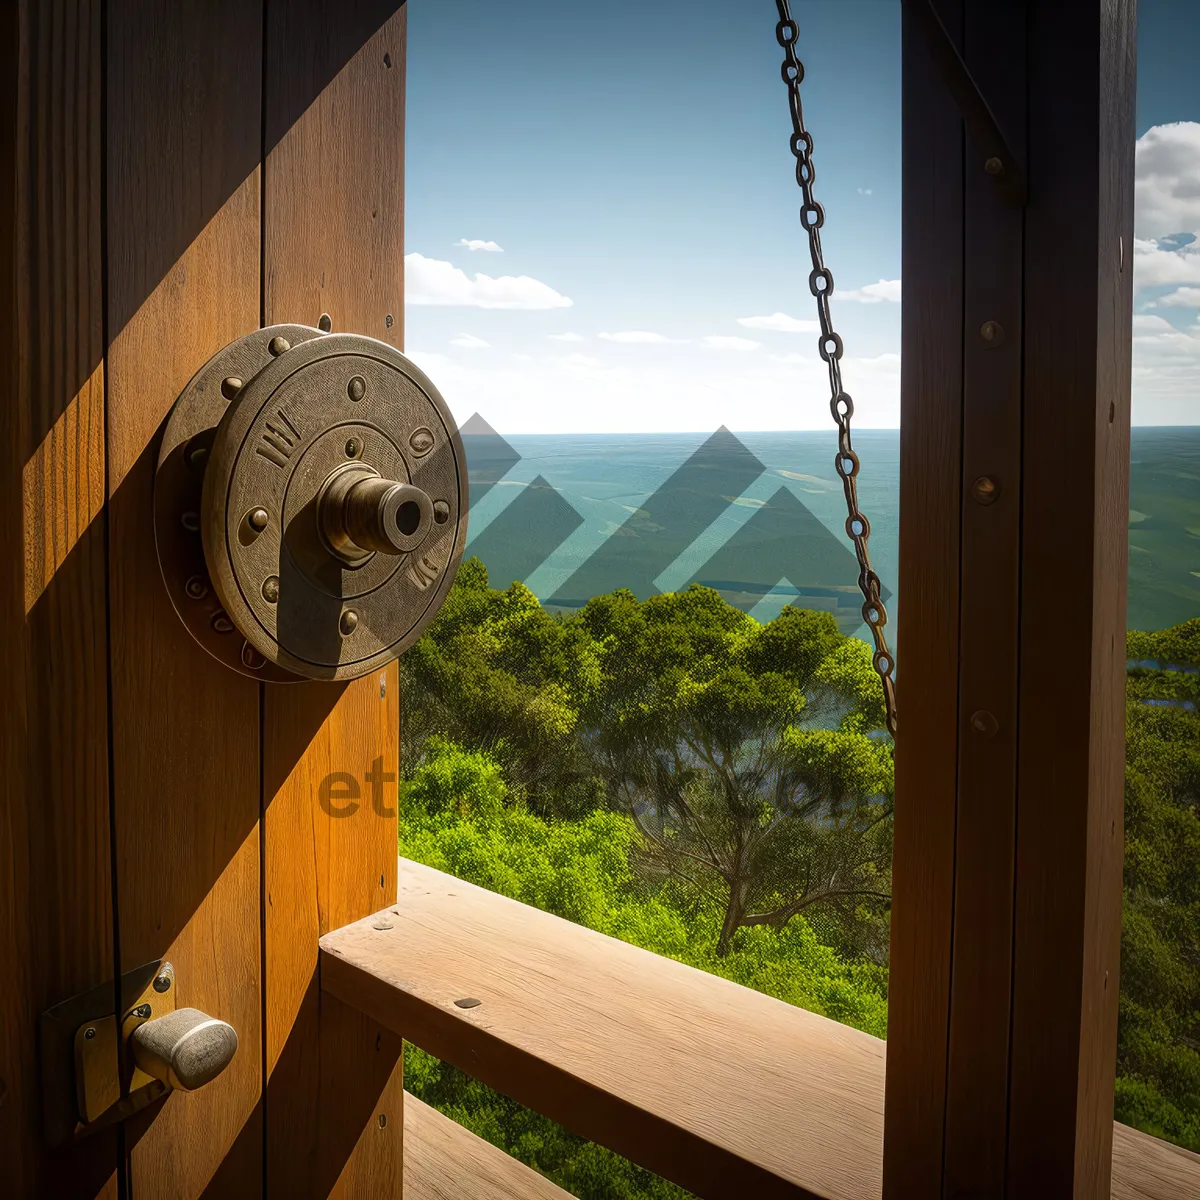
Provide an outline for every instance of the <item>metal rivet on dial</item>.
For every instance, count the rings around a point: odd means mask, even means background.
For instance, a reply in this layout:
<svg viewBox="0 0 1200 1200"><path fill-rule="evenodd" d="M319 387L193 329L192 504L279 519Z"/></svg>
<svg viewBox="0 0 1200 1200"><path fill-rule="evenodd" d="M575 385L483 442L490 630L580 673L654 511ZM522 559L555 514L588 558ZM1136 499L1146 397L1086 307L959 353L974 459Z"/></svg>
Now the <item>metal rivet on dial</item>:
<svg viewBox="0 0 1200 1200"><path fill-rule="evenodd" d="M291 347L290 342L282 336L276 335L270 341L268 345L268 349L272 356L278 356L288 351Z"/></svg>
<svg viewBox="0 0 1200 1200"><path fill-rule="evenodd" d="M348 636L353 633L357 626L359 619L357 613L353 610L346 610L342 615L340 620L339 627L341 632L344 636Z"/></svg>
<svg viewBox="0 0 1200 1200"><path fill-rule="evenodd" d="M263 583L261 590L264 599L269 603L274 604L278 602L280 582L278 576L270 576Z"/></svg>
<svg viewBox="0 0 1200 1200"><path fill-rule="evenodd" d="M233 376L228 376L223 379L221 385L221 392L223 397L228 400L234 399L243 386L243 379Z"/></svg>
<svg viewBox="0 0 1200 1200"><path fill-rule="evenodd" d="M197 600L201 600L205 598L208 593L208 584L202 576L196 575L188 579L185 586L185 592L190 599Z"/></svg>
<svg viewBox="0 0 1200 1200"><path fill-rule="evenodd" d="M366 387L365 380L360 376L357 375L351 378L347 386L347 394L351 400L357 402L362 400L365 394Z"/></svg>
<svg viewBox="0 0 1200 1200"><path fill-rule="evenodd" d="M259 532L263 531L267 526L269 522L269 515L264 508L258 507L251 511L247 518L248 522L252 529Z"/></svg>

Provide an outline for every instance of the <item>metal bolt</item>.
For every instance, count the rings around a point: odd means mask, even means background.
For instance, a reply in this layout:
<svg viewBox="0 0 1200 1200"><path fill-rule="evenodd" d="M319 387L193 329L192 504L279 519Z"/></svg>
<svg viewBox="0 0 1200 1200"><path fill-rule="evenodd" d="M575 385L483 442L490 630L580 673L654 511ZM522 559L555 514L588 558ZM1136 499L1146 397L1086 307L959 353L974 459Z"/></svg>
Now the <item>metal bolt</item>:
<svg viewBox="0 0 1200 1200"><path fill-rule="evenodd" d="M971 726L977 733L990 738L998 731L999 725L994 715L984 709L973 713L970 719Z"/></svg>
<svg viewBox="0 0 1200 1200"><path fill-rule="evenodd" d="M263 508L260 507L253 510L248 517L248 521L252 529L261 533L266 528L269 521L269 513Z"/></svg>
<svg viewBox="0 0 1200 1200"><path fill-rule="evenodd" d="M450 509L447 502L440 500L434 503L433 512L435 522L439 524L443 524L448 520L450 513Z"/></svg>
<svg viewBox="0 0 1200 1200"><path fill-rule="evenodd" d="M197 600L202 600L208 593L208 584L202 576L196 575L189 578L185 585L185 592L190 599Z"/></svg>
<svg viewBox="0 0 1200 1200"><path fill-rule="evenodd" d="M972 495L976 502L982 505L990 505L1000 496L1000 484L994 477L982 476L976 480L972 486Z"/></svg>
<svg viewBox="0 0 1200 1200"><path fill-rule="evenodd" d="M380 1113L378 1116L378 1124L381 1129L385 1128L387 1123L387 1119L386 1114Z"/></svg>
<svg viewBox="0 0 1200 1200"><path fill-rule="evenodd" d="M361 400L365 394L366 387L365 380L360 376L354 376L350 380L347 386L347 392L349 397L352 401L357 402Z"/></svg>
<svg viewBox="0 0 1200 1200"><path fill-rule="evenodd" d="M998 321L990 320L983 323L980 329L980 336L987 342L992 345L998 345L1004 338L1004 329Z"/></svg>
<svg viewBox="0 0 1200 1200"><path fill-rule="evenodd" d="M327 333L332 332L332 321L329 313L322 313L318 322L318 327L322 332Z"/></svg>
<svg viewBox="0 0 1200 1200"><path fill-rule="evenodd" d="M90 1027L85 1030L84 1036L86 1040L91 1040L95 1038L97 1032L95 1028Z"/></svg>
<svg viewBox="0 0 1200 1200"><path fill-rule="evenodd" d="M360 455L362 448L360 439L353 437L346 442L345 449L346 456L350 458L356 458Z"/></svg>
<svg viewBox="0 0 1200 1200"><path fill-rule="evenodd" d="M181 523L184 529L194 533L199 530L200 523L198 514L189 510L181 515Z"/></svg>
<svg viewBox="0 0 1200 1200"><path fill-rule="evenodd" d="M393 325L393 315L389 313L385 317L385 326L390 329Z"/></svg>
<svg viewBox="0 0 1200 1200"><path fill-rule="evenodd" d="M243 381L240 377L230 376L223 379L221 385L221 392L223 397L228 400L232 400L236 396L243 386Z"/></svg>
<svg viewBox="0 0 1200 1200"><path fill-rule="evenodd" d="M143 1003L132 1010L132 1015L144 1020L149 1018L152 1014L152 1009L150 1003Z"/></svg>
<svg viewBox="0 0 1200 1200"><path fill-rule="evenodd" d="M268 603L274 604L278 602L280 581L278 577L274 576L269 576L264 582L261 589L263 597Z"/></svg>
<svg viewBox="0 0 1200 1200"><path fill-rule="evenodd" d="M268 345L268 349L271 355L276 357L288 351L291 347L290 342L281 336L277 335L270 340Z"/></svg>
<svg viewBox="0 0 1200 1200"><path fill-rule="evenodd" d="M242 664L249 670L260 670L265 664L265 659L248 641L244 641L240 656Z"/></svg>
<svg viewBox="0 0 1200 1200"><path fill-rule="evenodd" d="M342 614L339 625L340 631L344 636L348 636L354 632L357 627L359 618L356 612L348 609Z"/></svg>
<svg viewBox="0 0 1200 1200"><path fill-rule="evenodd" d="M997 176L1003 173L1004 169L1004 164L999 157L990 157L985 161L984 168L988 175Z"/></svg>
<svg viewBox="0 0 1200 1200"><path fill-rule="evenodd" d="M162 968L153 981L153 988L155 992L162 994L170 990L173 980L173 970L169 964L164 964Z"/></svg>
<svg viewBox="0 0 1200 1200"><path fill-rule="evenodd" d="M223 610L219 610L212 618L212 626L215 631L222 634L226 634L232 632L234 628L233 623L228 616Z"/></svg>
<svg viewBox="0 0 1200 1200"><path fill-rule="evenodd" d="M385 919L381 919L372 926L373 929L377 931L386 931L394 928L394 923Z"/></svg>
<svg viewBox="0 0 1200 1200"><path fill-rule="evenodd" d="M454 1001L455 1005L460 1008L467 1009L479 1006L482 1002L478 999L470 997L459 999Z"/></svg>

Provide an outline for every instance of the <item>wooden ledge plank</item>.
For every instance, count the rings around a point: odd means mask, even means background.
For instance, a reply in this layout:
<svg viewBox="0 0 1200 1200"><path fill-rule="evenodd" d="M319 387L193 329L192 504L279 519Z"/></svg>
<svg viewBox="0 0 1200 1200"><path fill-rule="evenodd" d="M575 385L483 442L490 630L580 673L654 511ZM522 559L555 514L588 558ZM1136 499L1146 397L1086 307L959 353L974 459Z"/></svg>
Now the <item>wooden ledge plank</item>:
<svg viewBox="0 0 1200 1200"><path fill-rule="evenodd" d="M404 1196L405 1200L515 1200L565 1200L571 1195L541 1175L411 1095L406 1093L404 1101Z"/></svg>
<svg viewBox="0 0 1200 1200"><path fill-rule="evenodd" d="M704 1196L878 1198L881 1188L884 1044L866 1034L499 896L426 867L401 860L398 905L321 938L321 987L430 1052L567 1127ZM479 999L476 1007L459 1008L455 1000Z"/></svg>
<svg viewBox="0 0 1200 1200"><path fill-rule="evenodd" d="M1200 1156L1191 1152L1118 1123L1114 1123L1111 1200L1181 1200L1185 1197L1200 1195Z"/></svg>
<svg viewBox="0 0 1200 1200"><path fill-rule="evenodd" d="M430 868L401 859L398 905L321 938L321 987L404 1037L535 1110L706 1197L799 1196L878 1199L881 1193L884 1042L845 1026L509 900ZM1114 1128L1111 1200L1173 1200L1200 1194L1200 1156L1118 1124ZM416 1191L415 1200L475 1193ZM542 1198L527 1182L516 1195ZM454 1003L465 998L481 1002L465 1010ZM420 1104L407 1095L406 1111Z"/></svg>

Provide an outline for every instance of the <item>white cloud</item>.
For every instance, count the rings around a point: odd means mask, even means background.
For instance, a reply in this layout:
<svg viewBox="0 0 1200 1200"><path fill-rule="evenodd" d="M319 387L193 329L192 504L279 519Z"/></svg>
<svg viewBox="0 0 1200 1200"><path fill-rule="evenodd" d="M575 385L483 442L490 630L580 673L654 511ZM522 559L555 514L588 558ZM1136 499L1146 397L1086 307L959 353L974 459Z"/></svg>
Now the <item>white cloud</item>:
<svg viewBox="0 0 1200 1200"><path fill-rule="evenodd" d="M802 333L810 333L819 332L820 328L819 322L814 319L795 318L781 312L777 312L768 316L758 316L737 318L737 324L748 328L781 332Z"/></svg>
<svg viewBox="0 0 1200 1200"><path fill-rule="evenodd" d="M475 349L482 348L491 348L490 343L469 333L461 333L460 335L452 339L450 344L462 347Z"/></svg>
<svg viewBox="0 0 1200 1200"><path fill-rule="evenodd" d="M834 297L869 304L885 302L899 303L901 298L901 280L881 280L876 283L866 285L861 288L844 291L835 291Z"/></svg>
<svg viewBox="0 0 1200 1200"><path fill-rule="evenodd" d="M859 195L864 195L869 196L873 194L873 189L859 187L855 189Z"/></svg>
<svg viewBox="0 0 1200 1200"><path fill-rule="evenodd" d="M1183 245L1169 238L1153 239L1135 238L1133 252L1134 286L1138 289L1189 284L1200 284L1200 239Z"/></svg>
<svg viewBox="0 0 1200 1200"><path fill-rule="evenodd" d="M464 238L455 243L455 246L464 247L473 252L481 251L495 253L503 253L503 248L494 241L488 241L477 239L469 239Z"/></svg>
<svg viewBox="0 0 1200 1200"><path fill-rule="evenodd" d="M760 342L737 336L710 335L702 340L711 348L745 352L757 350L762 346Z"/></svg>
<svg viewBox="0 0 1200 1200"><path fill-rule="evenodd" d="M1159 298L1153 306L1159 307L1171 307L1200 308L1200 287L1182 287L1175 291Z"/></svg>
<svg viewBox="0 0 1200 1200"><path fill-rule="evenodd" d="M666 344L681 344L688 339L674 339L659 333L646 331L630 330L631 331L601 332L598 336L602 339L622 344L639 345Z"/></svg>
<svg viewBox="0 0 1200 1200"><path fill-rule="evenodd" d="M477 411L502 434L531 432L626 433L676 431L708 434L723 424L734 430L833 430L829 413L827 368L814 352L789 363L777 363L765 354L711 354L671 363L657 355L639 356L635 365L625 355L608 362L580 354L541 357L531 363L516 363L506 356L498 362L464 355L465 362L414 352L411 356L427 371L460 421ZM847 389L854 398L856 424L861 428L896 428L899 420L898 354L841 360Z"/></svg>
<svg viewBox="0 0 1200 1200"><path fill-rule="evenodd" d="M1162 317L1150 314L1133 315L1132 322L1132 328L1134 336L1166 332L1171 332L1175 329L1167 320Z"/></svg>
<svg viewBox="0 0 1200 1200"><path fill-rule="evenodd" d="M1133 419L1135 424L1191 424L1196 422L1196 404L1200 379L1200 322L1180 331L1158 315L1144 314L1134 317L1133 356Z"/></svg>
<svg viewBox="0 0 1200 1200"><path fill-rule="evenodd" d="M563 333L546 335L551 339L558 341L575 343L584 341L586 339L577 333L568 331Z"/></svg>
<svg viewBox="0 0 1200 1200"><path fill-rule="evenodd" d="M574 302L546 284L528 276L508 276L493 278L481 273L472 277L449 262L428 258L418 253L405 255L405 299L407 304L422 306L454 306L493 309L512 309L535 310L570 307Z"/></svg>
<svg viewBox="0 0 1200 1200"><path fill-rule="evenodd" d="M1200 232L1200 122L1179 122L1152 127L1137 140L1135 178L1135 231L1140 238L1156 238L1183 231Z"/></svg>

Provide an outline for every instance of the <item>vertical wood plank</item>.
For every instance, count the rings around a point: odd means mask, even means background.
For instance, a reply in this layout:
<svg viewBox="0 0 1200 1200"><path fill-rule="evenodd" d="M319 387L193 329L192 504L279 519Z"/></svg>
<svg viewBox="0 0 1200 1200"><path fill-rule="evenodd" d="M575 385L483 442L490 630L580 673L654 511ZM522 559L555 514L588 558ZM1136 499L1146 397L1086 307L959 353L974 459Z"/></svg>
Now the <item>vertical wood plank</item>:
<svg viewBox="0 0 1200 1200"><path fill-rule="evenodd" d="M1104 1196L1109 1191L1121 885L1121 830L1131 271L1121 269L1121 240L1132 246L1134 13L1127 0L998 0L985 8L957 2L938 9L1018 158L1026 156L1030 193L1024 216L1002 208L923 45L905 37L905 305L901 523L904 614L899 650L902 725L897 748L896 859L884 1170L886 1196ZM980 475L996 475L1001 491L995 504L979 505L970 490ZM962 338L962 375L946 369L948 337ZM989 319L1003 328L989 349L980 333ZM963 145L958 169L935 154Z"/></svg>
<svg viewBox="0 0 1200 1200"><path fill-rule="evenodd" d="M899 595L904 599L897 647L899 728L896 747L896 792L884 1153L884 1194L889 1197L938 1196L942 1170L954 882L962 467L963 150L960 120L907 13L903 31L903 259ZM952 33L961 33L962 0L936 6Z"/></svg>
<svg viewBox="0 0 1200 1200"><path fill-rule="evenodd" d="M968 141L965 148L964 207L963 409L958 798L956 807L954 921L943 1187L946 1195L1003 1196L1006 1149L1016 806L1018 628L1020 569L1023 262L1024 211L1006 204L983 167L983 152ZM1026 9L1023 0L998 0L986 8L965 4L962 49L968 67L996 117L1018 162L1024 166ZM975 493L976 482L986 477L999 490L993 499Z"/></svg>
<svg viewBox="0 0 1200 1200"><path fill-rule="evenodd" d="M1020 739L1009 1171L1008 1195L1107 1196L1110 1184L1122 880L1125 653L1129 441L1136 10L1134 0L1033 6L1029 36L1030 178L1035 187L1027 224L1026 395L1022 561Z"/></svg>
<svg viewBox="0 0 1200 1200"><path fill-rule="evenodd" d="M195 644L175 615L159 574L150 515L158 428L190 375L227 342L258 327L260 300L261 5L229 0L162 5L149 0L108 0L108 244L110 521L114 808L120 956L123 970L164 955L176 965L177 1001L230 1021L239 1033L239 1052L221 1077L196 1093L175 1093L128 1126L130 1186L139 1200L149 1197L249 1196L261 1193L261 1059L259 809L260 777L259 686L221 667Z"/></svg>
<svg viewBox="0 0 1200 1200"><path fill-rule="evenodd" d="M398 735L398 673L395 665L341 689L319 684L267 689L264 699L264 930L266 995L267 1179L273 1193L298 1197L399 1195L402 1184L403 1092L399 1040L320 992L316 973L318 936L389 904L396 895ZM313 323L329 312L334 329L362 333L403 346L403 200L405 13L397 0L353 5L348 12L306 0L268 7L264 221L264 321ZM334 789L327 782L335 772L345 776Z"/></svg>
<svg viewBox="0 0 1200 1200"><path fill-rule="evenodd" d="M43 1141L37 1038L40 1011L112 977L114 968L110 857L104 499L105 472L101 264L101 8L97 0L24 0L5 6L0 22L5 115L0 140L0 173L7 183L0 201L0 264L13 301L5 306L0 348L6 374L0 428L4 456L2 545L9 567L3 574L0 633L3 650L3 788L0 820L0 1193L7 1195L116 1196L118 1150L115 1130L69 1148L47 1152Z"/></svg>

